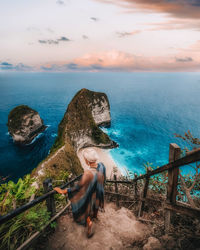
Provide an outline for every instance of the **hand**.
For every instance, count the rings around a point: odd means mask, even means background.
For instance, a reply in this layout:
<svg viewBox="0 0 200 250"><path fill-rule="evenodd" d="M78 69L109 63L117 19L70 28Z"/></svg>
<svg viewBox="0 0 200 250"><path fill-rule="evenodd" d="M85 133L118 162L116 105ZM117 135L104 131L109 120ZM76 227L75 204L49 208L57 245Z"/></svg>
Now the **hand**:
<svg viewBox="0 0 200 250"><path fill-rule="evenodd" d="M59 193L62 194L66 194L67 192L67 190L66 189L62 190L61 188L57 187L55 187L54 190Z"/></svg>

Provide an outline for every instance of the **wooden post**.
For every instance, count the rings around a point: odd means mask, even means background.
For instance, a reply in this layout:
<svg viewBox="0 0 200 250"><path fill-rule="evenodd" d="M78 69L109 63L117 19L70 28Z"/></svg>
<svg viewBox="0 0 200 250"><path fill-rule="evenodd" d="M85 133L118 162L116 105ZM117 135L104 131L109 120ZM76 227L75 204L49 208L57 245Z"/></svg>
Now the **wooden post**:
<svg viewBox="0 0 200 250"><path fill-rule="evenodd" d="M147 169L147 177L146 175L143 191L141 197L141 199L139 203L138 217L141 217L142 216L145 202L145 197L146 199L148 189L149 181L149 174L148 176L149 169Z"/></svg>
<svg viewBox="0 0 200 250"><path fill-rule="evenodd" d="M137 181L135 181L134 186L134 194L136 199L137 197L138 193L137 195L138 191L137 193L138 189L137 186ZM134 177L137 178L137 174L135 172Z"/></svg>
<svg viewBox="0 0 200 250"><path fill-rule="evenodd" d="M168 181L167 192L167 196L166 203L169 204L174 204L176 203L177 187L178 182L179 168L175 168L177 169L172 169L168 170ZM171 143L169 149L169 161L170 163L180 158L181 153L181 149L180 148L177 144L173 143ZM165 232L168 233L170 229L170 224L171 220L172 212L168 210L165 210Z"/></svg>
<svg viewBox="0 0 200 250"><path fill-rule="evenodd" d="M117 194L116 197L116 204L119 208L119 201L118 188L116 181L115 184L115 193ZM118 176L114 175L114 180L117 181L117 177Z"/></svg>
<svg viewBox="0 0 200 250"><path fill-rule="evenodd" d="M50 212L51 217L55 215L56 211L55 204L54 196L52 195L50 196L46 199L47 211ZM49 178L47 179L43 182L44 192L45 193L46 193L52 190L53 189L52 186L52 179Z"/></svg>

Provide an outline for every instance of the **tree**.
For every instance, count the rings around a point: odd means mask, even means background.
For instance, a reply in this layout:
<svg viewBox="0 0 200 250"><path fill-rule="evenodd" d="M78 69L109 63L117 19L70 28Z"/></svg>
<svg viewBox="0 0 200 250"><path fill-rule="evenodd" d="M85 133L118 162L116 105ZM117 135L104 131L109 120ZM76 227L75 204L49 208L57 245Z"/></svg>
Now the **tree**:
<svg viewBox="0 0 200 250"><path fill-rule="evenodd" d="M199 178L200 176L200 171L199 173L200 168L200 164L197 162L196 162L195 166L191 165L188 166L192 167L195 171L195 173L193 176L187 175L183 175L180 170L180 178L182 186L189 203L193 208L197 208L197 207L192 197L191 193L195 186L198 186L200 182ZM193 136L189 130L187 131L189 132L185 132L184 136L177 134L175 134L175 137L179 138L187 143L187 146L188 144L190 148L186 147L182 150L182 154L188 154L192 151L197 149L200 144L200 140L197 138L193 137Z"/></svg>

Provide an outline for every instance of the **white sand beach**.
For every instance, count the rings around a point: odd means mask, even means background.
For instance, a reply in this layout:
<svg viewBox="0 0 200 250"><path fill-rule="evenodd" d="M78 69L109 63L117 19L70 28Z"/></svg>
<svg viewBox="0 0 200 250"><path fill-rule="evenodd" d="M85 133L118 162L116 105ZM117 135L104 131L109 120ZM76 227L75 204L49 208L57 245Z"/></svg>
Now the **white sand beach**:
<svg viewBox="0 0 200 250"><path fill-rule="evenodd" d="M108 179L113 178L113 174L115 173L118 177L122 174L120 170L117 166L113 159L109 153L109 150L105 149L98 148L96 147L92 147L97 153L99 157L99 162L101 162L105 165L106 169L106 176ZM89 168L87 166L83 157L83 153L82 153L84 149L81 149L80 151L79 149L78 156L84 170Z"/></svg>

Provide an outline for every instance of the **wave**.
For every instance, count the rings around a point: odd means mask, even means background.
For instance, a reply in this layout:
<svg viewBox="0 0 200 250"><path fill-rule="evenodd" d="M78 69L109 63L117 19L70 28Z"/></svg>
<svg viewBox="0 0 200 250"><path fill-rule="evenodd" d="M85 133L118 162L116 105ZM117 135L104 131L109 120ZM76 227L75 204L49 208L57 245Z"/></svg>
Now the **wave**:
<svg viewBox="0 0 200 250"><path fill-rule="evenodd" d="M57 137L57 133L53 133L52 135L51 133L51 137Z"/></svg>
<svg viewBox="0 0 200 250"><path fill-rule="evenodd" d="M38 134L30 143L25 145L26 146L28 146L34 143L36 140L44 135L44 132L43 134L44 130L43 132Z"/></svg>
<svg viewBox="0 0 200 250"><path fill-rule="evenodd" d="M109 131L108 128L101 128L101 129L104 133L108 134Z"/></svg>

